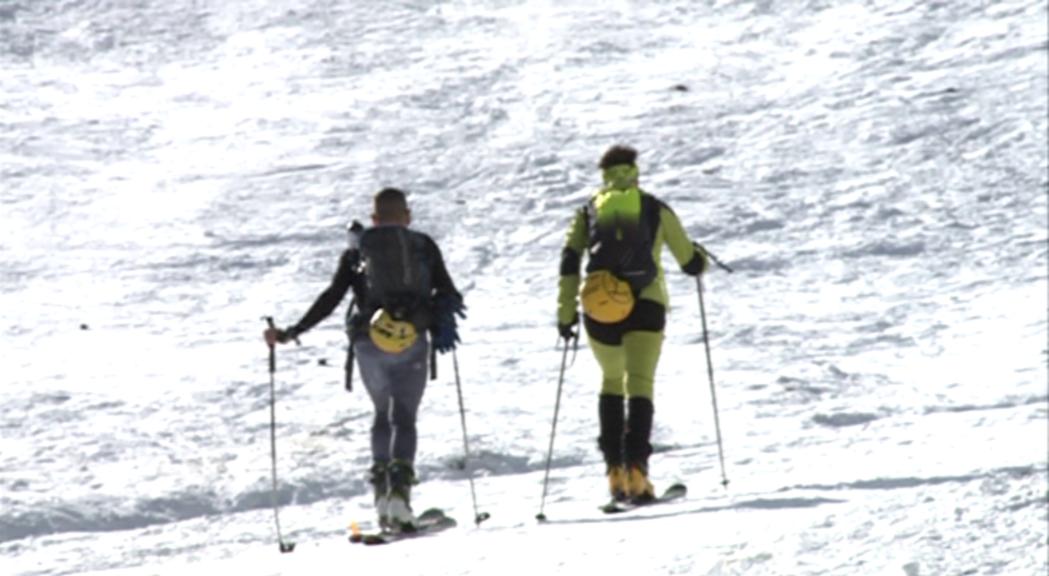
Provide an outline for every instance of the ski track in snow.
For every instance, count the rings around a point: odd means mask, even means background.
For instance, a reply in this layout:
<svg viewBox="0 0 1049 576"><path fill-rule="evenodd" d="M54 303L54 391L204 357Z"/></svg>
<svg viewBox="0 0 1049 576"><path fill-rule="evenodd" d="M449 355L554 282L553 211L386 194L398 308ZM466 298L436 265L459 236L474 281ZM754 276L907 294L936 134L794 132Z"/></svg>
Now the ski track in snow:
<svg viewBox="0 0 1049 576"><path fill-rule="evenodd" d="M809 3L770 1L585 3L523 0L369 3L76 0L54 3L8 0L0 6L0 300L4 321L0 398L0 573L24 576L183 574L192 571L277 575L379 570L400 574L602 573L737 575L1031 575L1049 572L1047 489L1047 275L1047 11L1044 1ZM452 362L444 356L422 406L417 504L441 504L461 522L459 530L382 549L349 548L343 541L350 520L370 526L366 397L343 391L341 311L277 356L281 524L298 551L277 554L270 497L269 392L260 316L294 322L331 277L350 219L367 219L371 193L386 184L408 189L417 227L438 239L469 308L459 355L472 459L464 460ZM558 256L568 219L597 183L596 158L615 141L638 147L644 186L670 203L693 235L736 270L706 277L706 299L729 486L722 489L695 285L665 256L672 306L657 387L653 472L658 487L680 479L691 486L687 500L613 518L598 513L605 481L596 443L596 366L584 342L565 377L545 511L550 522L536 526L561 354L552 328ZM475 530L467 474L474 476L479 506L493 517Z"/></svg>

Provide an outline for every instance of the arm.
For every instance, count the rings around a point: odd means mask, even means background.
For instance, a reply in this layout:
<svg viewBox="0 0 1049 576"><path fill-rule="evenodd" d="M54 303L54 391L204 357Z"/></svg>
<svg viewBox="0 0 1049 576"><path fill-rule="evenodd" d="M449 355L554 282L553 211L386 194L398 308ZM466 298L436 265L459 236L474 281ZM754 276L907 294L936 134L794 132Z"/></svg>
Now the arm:
<svg viewBox="0 0 1049 576"><path fill-rule="evenodd" d="M432 265L431 273L432 289L431 304L432 322L429 328L434 351L444 353L454 350L460 341L456 316L465 319L465 307L462 295L457 291L444 263L443 256L437 244L427 236Z"/></svg>
<svg viewBox="0 0 1049 576"><path fill-rule="evenodd" d="M709 267L709 263L704 251L698 248L688 236L676 214L667 205L662 204L660 208L660 221L663 231L663 236L669 249L683 271L687 274L695 276L704 273Z"/></svg>
<svg viewBox="0 0 1049 576"><path fill-rule="evenodd" d="M579 209L576 213L568 232L561 256L557 315L558 325L574 325L578 318L578 294L580 282L582 255L586 248L587 238L587 226L585 209Z"/></svg>
<svg viewBox="0 0 1049 576"><path fill-rule="evenodd" d="M356 251L346 250L341 256L338 267L329 285L318 297L298 323L287 329L288 338L292 338L311 329L334 311L358 277L357 266L359 256Z"/></svg>

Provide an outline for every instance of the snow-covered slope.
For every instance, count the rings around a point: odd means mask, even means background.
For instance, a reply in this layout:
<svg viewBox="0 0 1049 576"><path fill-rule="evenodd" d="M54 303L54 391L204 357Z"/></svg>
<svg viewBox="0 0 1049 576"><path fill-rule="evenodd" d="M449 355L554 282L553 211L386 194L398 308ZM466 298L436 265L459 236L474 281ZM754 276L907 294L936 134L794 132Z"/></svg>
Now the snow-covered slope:
<svg viewBox="0 0 1049 576"><path fill-rule="evenodd" d="M1047 561L1047 277L1047 8L1041 1L968 2L622 1L462 0L383 3L252 1L6 0L0 4L0 304L4 320L0 394L0 574L101 574L545 574L866 575L1045 574ZM452 359L444 356L422 406L417 506L442 505L461 522L455 531L386 548L351 547L344 539L349 522L370 523L366 396L343 390L341 311L277 357L281 525L298 549L278 554L270 499L269 388L261 315L295 322L333 273L349 220L368 218L370 195L386 184L408 189L417 227L437 238L470 309L458 355L472 458L465 463ZM536 523L561 361L553 319L558 254L571 214L598 182L595 161L617 141L638 147L644 187L670 203L693 235L736 270L709 274L705 295L729 487L722 486L695 285L667 259L672 305L657 383L654 480L688 482L691 495L682 502L614 518L600 515L605 480L595 442L598 371L584 343L565 377L543 526ZM475 477L478 507L493 517L476 529L467 472Z"/></svg>

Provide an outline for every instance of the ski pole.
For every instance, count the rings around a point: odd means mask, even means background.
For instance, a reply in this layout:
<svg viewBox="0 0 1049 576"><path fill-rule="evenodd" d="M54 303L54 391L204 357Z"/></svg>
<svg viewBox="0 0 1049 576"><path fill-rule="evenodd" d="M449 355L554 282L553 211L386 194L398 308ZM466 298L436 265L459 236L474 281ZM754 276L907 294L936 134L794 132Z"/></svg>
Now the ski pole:
<svg viewBox="0 0 1049 576"><path fill-rule="evenodd" d="M696 279L703 333L703 337L708 371L708 377L710 388L715 424L719 458L722 476L722 485L727 488L729 481L726 476L722 440L716 396L712 363L703 295L703 286L701 276L697 275Z"/></svg>
<svg viewBox="0 0 1049 576"><path fill-rule="evenodd" d="M695 248L700 251L708 257L719 267L729 273L735 272L734 270L719 260L716 256L703 246L696 242L692 242Z"/></svg>
<svg viewBox="0 0 1049 576"><path fill-rule="evenodd" d="M486 512L478 512L477 499L473 476L469 469L470 452L466 426L465 411L456 351L453 348L453 364L455 376L457 394L463 435L464 451L464 469L466 470L471 492L473 508L475 515L475 524L479 526L483 521L488 519L491 516Z"/></svg>
<svg viewBox="0 0 1049 576"><path fill-rule="evenodd" d="M273 508L280 553L291 553L295 547L295 543L283 540L279 517L279 506L277 492L277 470L275 388L275 345L270 344L268 364L269 368L270 412L271 471L272 478L271 499ZM263 317L271 330L276 330L272 316Z"/></svg>
<svg viewBox="0 0 1049 576"><path fill-rule="evenodd" d="M564 343L564 348L557 388L557 392L550 438L546 461L540 510L536 517L538 521L542 522L546 520L544 512L548 483L549 475L551 467L552 456L560 403L569 347L567 340Z"/></svg>

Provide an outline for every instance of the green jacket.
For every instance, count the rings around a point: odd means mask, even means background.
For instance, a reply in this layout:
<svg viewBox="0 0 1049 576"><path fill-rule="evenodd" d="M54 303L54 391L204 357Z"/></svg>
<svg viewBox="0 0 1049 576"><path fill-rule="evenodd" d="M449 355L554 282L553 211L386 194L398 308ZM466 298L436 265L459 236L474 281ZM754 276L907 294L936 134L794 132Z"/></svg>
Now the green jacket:
<svg viewBox="0 0 1049 576"><path fill-rule="evenodd" d="M662 248L666 245L683 271L694 274L703 272L708 268L707 258L703 251L697 249L685 231L679 219L669 206L647 193L640 191L643 200L641 217L657 223L649 232L653 234L652 243L652 255L656 265L657 273L655 279L641 290L639 297L659 303L666 307L670 304L661 262ZM582 256L588 250L588 220L587 207L581 207L576 213L570 226L562 252L560 271L557 317L560 324L568 324L573 321L579 307L578 300L581 280ZM611 188L607 186L594 194L591 201Z"/></svg>

